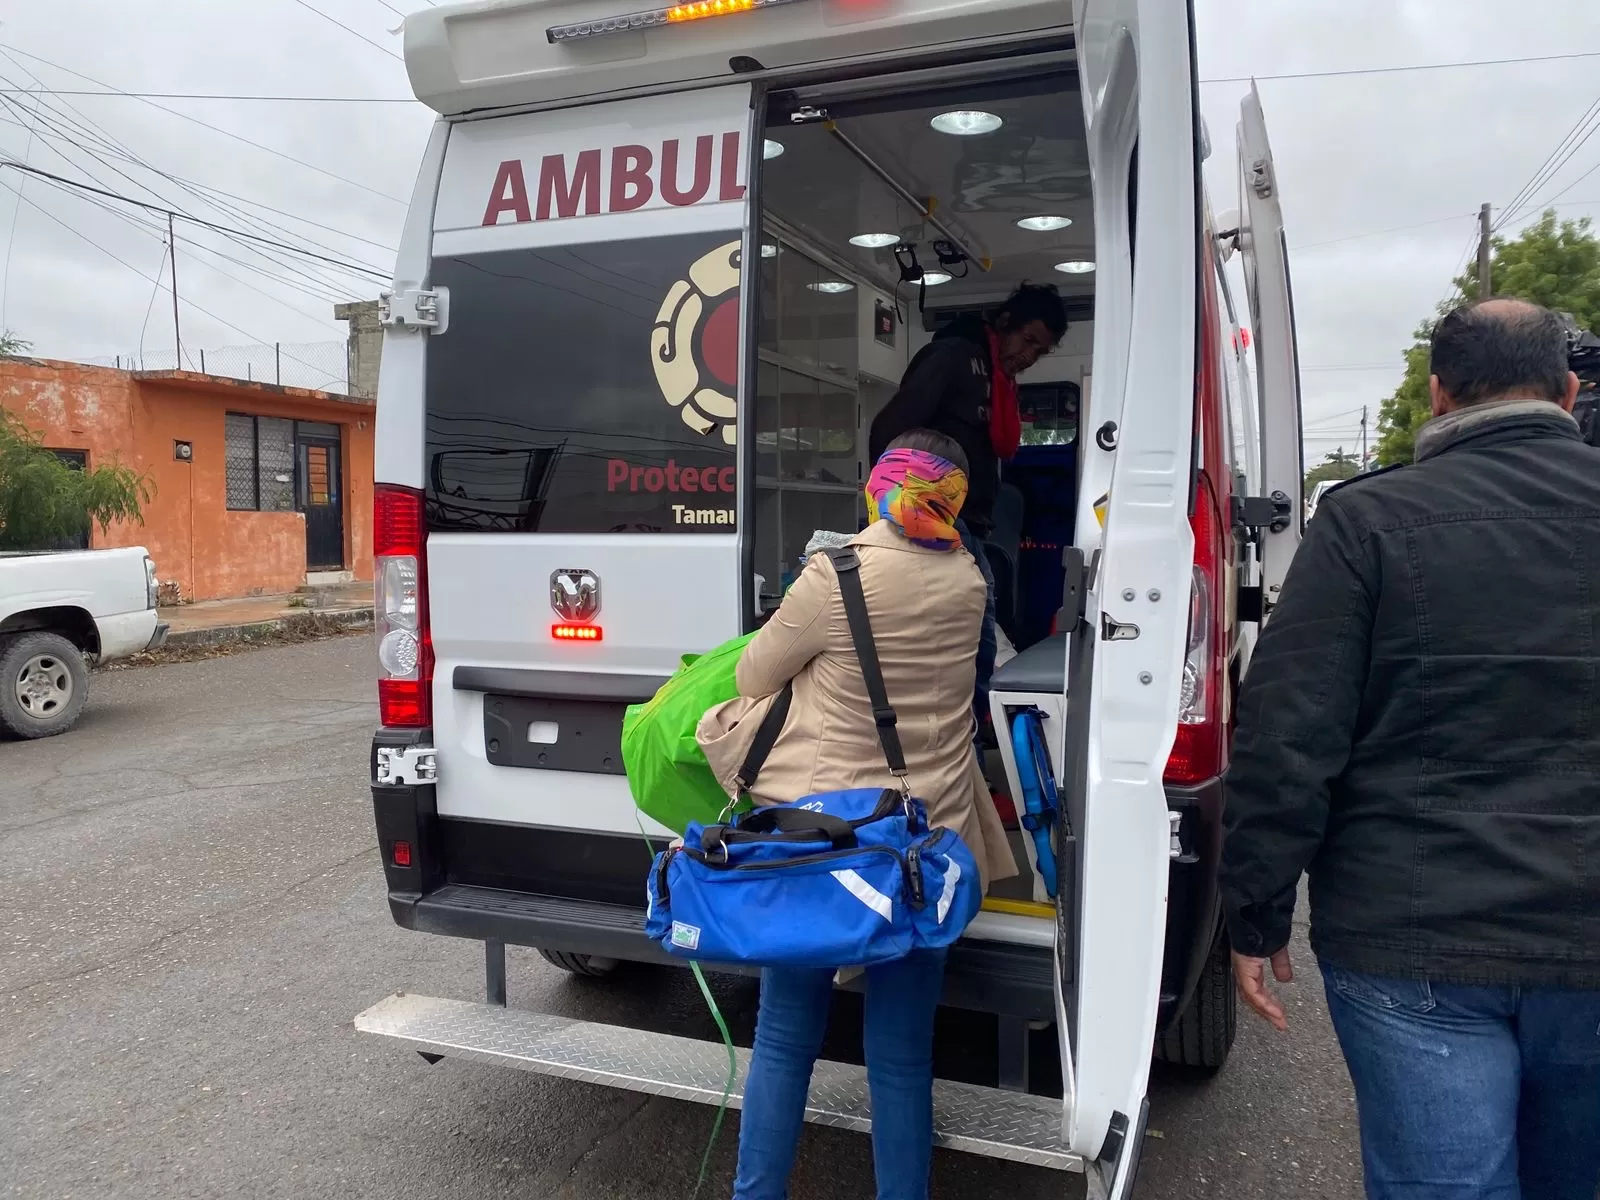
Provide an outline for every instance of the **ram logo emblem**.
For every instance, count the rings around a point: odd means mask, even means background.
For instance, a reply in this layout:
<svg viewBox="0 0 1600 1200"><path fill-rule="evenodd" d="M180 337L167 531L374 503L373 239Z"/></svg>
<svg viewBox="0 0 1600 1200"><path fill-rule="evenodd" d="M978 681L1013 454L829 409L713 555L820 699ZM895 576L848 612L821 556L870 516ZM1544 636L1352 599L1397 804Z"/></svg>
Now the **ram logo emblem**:
<svg viewBox="0 0 1600 1200"><path fill-rule="evenodd" d="M595 573L586 569L561 569L553 572L550 582L552 608L561 620L571 623L590 623L598 616L600 609L600 581Z"/></svg>

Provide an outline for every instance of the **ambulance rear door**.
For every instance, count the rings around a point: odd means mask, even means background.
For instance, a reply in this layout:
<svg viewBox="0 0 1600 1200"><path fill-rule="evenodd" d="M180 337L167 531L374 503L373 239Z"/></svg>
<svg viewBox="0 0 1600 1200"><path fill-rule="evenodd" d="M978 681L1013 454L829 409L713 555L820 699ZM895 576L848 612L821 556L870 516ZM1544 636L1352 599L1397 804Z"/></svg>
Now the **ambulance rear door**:
<svg viewBox="0 0 1600 1200"><path fill-rule="evenodd" d="M1171 838L1163 771L1175 739L1194 560L1189 514L1193 486L1200 159L1194 101L1191 12L1186 0L1075 0L1079 61L1095 196L1096 249L1095 388L1088 415L1079 537L1087 571L1082 616L1069 640L1066 772L1078 853L1064 856L1061 894L1078 900L1061 906L1058 954L1065 1061L1073 1078L1066 1105L1066 1138L1086 1162L1091 1197L1129 1196L1145 1130L1146 1092L1160 988ZM1091 510L1101 488L1108 492L1103 534Z"/></svg>
<svg viewBox="0 0 1600 1200"><path fill-rule="evenodd" d="M623 708L648 698L688 652L702 652L743 631L752 600L741 566L738 400L743 378L742 294L754 115L748 83L457 123L451 127L434 217L430 287L448 298L448 325L428 338L421 486L425 497L439 816L481 830L517 826L637 837L639 827L617 748Z"/></svg>
<svg viewBox="0 0 1600 1200"><path fill-rule="evenodd" d="M1242 105L1238 132L1241 226L1238 239L1254 334L1264 496L1275 505L1274 518L1259 530L1264 609L1270 614L1302 536L1304 517L1301 395L1292 292L1278 178L1270 147L1259 94L1254 84Z"/></svg>

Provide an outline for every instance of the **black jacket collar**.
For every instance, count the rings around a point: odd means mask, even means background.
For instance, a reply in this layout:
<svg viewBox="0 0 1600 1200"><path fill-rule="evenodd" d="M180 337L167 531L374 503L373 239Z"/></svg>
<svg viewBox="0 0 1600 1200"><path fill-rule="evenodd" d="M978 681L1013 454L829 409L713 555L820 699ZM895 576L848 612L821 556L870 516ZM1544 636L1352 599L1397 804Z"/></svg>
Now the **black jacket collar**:
<svg viewBox="0 0 1600 1200"><path fill-rule="evenodd" d="M1516 399L1466 407L1430 420L1419 429L1415 441L1415 460L1419 462L1462 447L1501 444L1543 437L1561 437L1577 440L1581 436L1576 420L1556 404L1544 400Z"/></svg>

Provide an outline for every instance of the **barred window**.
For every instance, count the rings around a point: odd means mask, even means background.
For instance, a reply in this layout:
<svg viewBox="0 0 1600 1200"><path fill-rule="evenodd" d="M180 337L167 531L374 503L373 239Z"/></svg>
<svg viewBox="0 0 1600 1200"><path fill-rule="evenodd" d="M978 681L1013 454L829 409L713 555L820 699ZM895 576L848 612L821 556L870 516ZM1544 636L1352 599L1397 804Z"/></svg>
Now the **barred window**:
<svg viewBox="0 0 1600 1200"><path fill-rule="evenodd" d="M288 419L253 416L228 412L225 416L225 458L226 504L229 509L286 512L294 510L294 422Z"/></svg>

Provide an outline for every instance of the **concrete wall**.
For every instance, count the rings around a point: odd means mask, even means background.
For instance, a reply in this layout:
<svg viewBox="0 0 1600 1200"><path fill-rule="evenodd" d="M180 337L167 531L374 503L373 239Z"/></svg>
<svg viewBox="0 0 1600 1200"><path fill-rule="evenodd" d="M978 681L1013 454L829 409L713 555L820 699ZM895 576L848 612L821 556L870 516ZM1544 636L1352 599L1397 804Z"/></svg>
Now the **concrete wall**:
<svg viewBox="0 0 1600 1200"><path fill-rule="evenodd" d="M379 302L374 300L335 305L334 313L336 319L348 322L347 347L348 369L347 377L350 394L356 397L371 400L376 399L383 340L383 331L379 318Z"/></svg>
<svg viewBox="0 0 1600 1200"><path fill-rule="evenodd" d="M156 493L144 509L144 525L117 525L91 534L93 547L143 545L149 550L163 581L176 581L186 601L292 592L304 583L306 572L305 522L300 513L230 511L226 503L224 416L229 411L342 425L345 561L356 579L372 578L373 407L314 392L178 372L136 374L69 363L5 359L0 362L0 404L42 435L52 449L86 450L90 467L120 462L148 474ZM194 452L187 462L175 456L175 443L187 442Z"/></svg>

